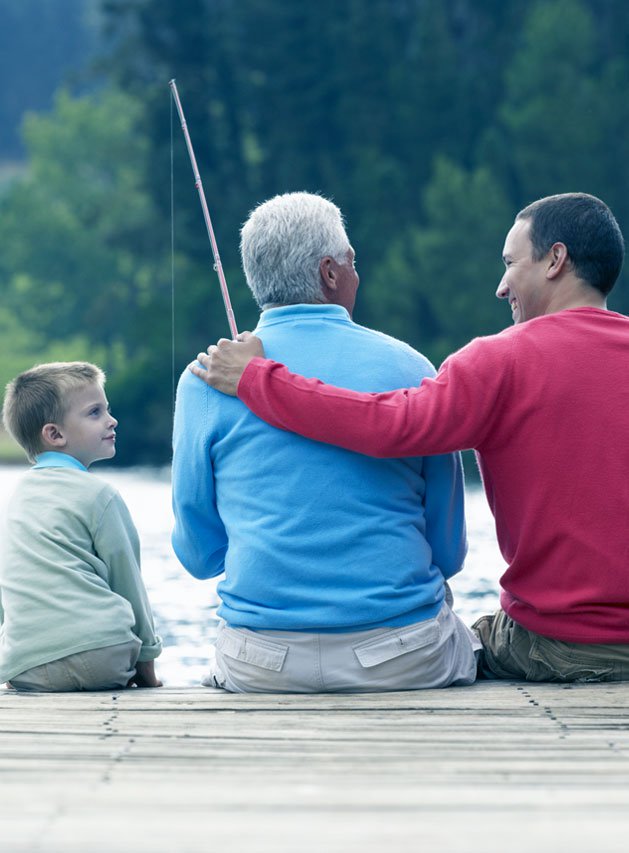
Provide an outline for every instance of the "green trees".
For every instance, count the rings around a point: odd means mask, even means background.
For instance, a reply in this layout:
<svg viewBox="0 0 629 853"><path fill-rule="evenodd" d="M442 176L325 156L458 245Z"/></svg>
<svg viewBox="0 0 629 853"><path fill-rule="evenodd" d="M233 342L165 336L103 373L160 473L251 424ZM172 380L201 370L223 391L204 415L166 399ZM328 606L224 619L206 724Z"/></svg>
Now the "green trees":
<svg viewBox="0 0 629 853"><path fill-rule="evenodd" d="M112 375L114 391L136 373L139 365L159 367L165 372L171 361L165 346L153 349L154 340L170 340L170 267L166 237L169 225L156 223L154 207L142 184L142 167L148 146L146 136L137 132L139 109L135 101L113 89L98 96L74 99L62 91L57 98L54 111L50 116L30 115L25 122L24 137L30 159L29 174L11 184L0 205L0 226L3 236L3 251L0 261L6 292L4 307L37 344L27 365L57 352L57 358L92 358ZM163 444L163 431L168 428L168 410L160 420L158 439L147 429L146 445L152 453Z"/></svg>
<svg viewBox="0 0 629 853"><path fill-rule="evenodd" d="M535 3L524 22L517 49L505 72L505 97L498 112L497 126L503 135L502 144L508 155L509 188L519 207L542 195L577 190L600 196L612 207L626 233L629 222L628 171L625 140L629 131L629 102L626 96L629 74L625 41L615 39L598 25L599 4L568 0L555 0L549 3ZM626 311L629 307L626 280L612 296L612 305Z"/></svg>
<svg viewBox="0 0 629 853"><path fill-rule="evenodd" d="M424 192L420 209L425 225L412 224L392 243L381 264L376 267L365 294L370 315L380 320L376 325L394 335L405 339L431 356L436 363L477 335L495 333L507 323L507 311L493 296L501 273L500 253L505 230L514 213L499 183L488 168L481 167L469 172L446 158L439 158L435 163L434 173Z"/></svg>
<svg viewBox="0 0 629 853"><path fill-rule="evenodd" d="M65 339L80 330L88 331L92 341L109 347L135 327L139 310L159 286L146 271L151 252L139 253L139 240L146 245L152 209L148 198L139 185L138 164L142 162L147 146L146 138L133 132L138 110L132 100L111 90L99 98L74 99L61 91L51 116L30 115L25 121L24 138L31 159L28 175L12 184L3 201L3 263L9 272L9 305L27 327L47 338Z"/></svg>
<svg viewBox="0 0 629 853"><path fill-rule="evenodd" d="M0 159L16 160L23 154L19 133L20 120L24 109L49 109L56 82L70 76L72 70L87 62L95 47L97 32L96 24L98 0L4 0L0 5L0 78L4 82L0 92ZM74 74L75 81L80 75Z"/></svg>
<svg viewBox="0 0 629 853"><path fill-rule="evenodd" d="M629 234L629 181L625 141L629 136L629 60L626 54L629 25L622 0L442 0L295 3L290 0L188 0L108 0L101 4L109 51L100 64L105 83L100 94L77 98L61 92L50 115L31 116L24 127L29 171L0 194L2 322L16 337L11 359L38 340L34 361L49 347L101 361L110 373L110 393L121 422L121 456L135 460L168 458L173 372L171 346L171 111L167 81L176 76L195 147L240 328L252 328L258 315L239 270L238 231L252 206L275 193L303 189L331 196L345 212L362 280L355 319L410 341L436 362L474 335L494 332L510 322L509 312L493 295L501 274L500 251L516 210L540 195L571 190L589 191L606 199ZM175 281L174 374L201 348L228 331L185 146L175 116L173 127ZM609 304L629 311L626 275Z"/></svg>

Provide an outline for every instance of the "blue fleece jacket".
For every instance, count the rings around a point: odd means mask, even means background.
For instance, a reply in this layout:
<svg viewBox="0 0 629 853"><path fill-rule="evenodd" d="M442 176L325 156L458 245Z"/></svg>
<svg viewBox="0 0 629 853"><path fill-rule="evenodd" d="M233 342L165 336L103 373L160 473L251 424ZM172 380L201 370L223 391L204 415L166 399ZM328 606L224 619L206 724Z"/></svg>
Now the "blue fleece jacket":
<svg viewBox="0 0 629 853"><path fill-rule="evenodd" d="M461 462L457 455L380 460L315 442L272 428L253 415L238 399L224 396L185 370L178 387L174 428L173 503L175 518L173 545L180 562L194 576L203 579L226 573L217 590L222 601L217 613L231 625L261 630L354 631L384 626L402 626L435 616L444 599L444 581L460 569L466 552ZM302 304L264 310L255 333L262 339L268 357L283 362L294 372L359 391L380 392L419 384L424 377L434 375L434 369L424 357L398 340L355 324L342 306Z"/></svg>

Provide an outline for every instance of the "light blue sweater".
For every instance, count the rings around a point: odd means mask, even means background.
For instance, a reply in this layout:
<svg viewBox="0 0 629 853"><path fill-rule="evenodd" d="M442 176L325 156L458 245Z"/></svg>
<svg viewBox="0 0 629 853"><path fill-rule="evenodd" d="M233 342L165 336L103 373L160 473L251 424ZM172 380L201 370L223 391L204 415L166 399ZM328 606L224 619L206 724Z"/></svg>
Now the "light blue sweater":
<svg viewBox="0 0 629 853"><path fill-rule="evenodd" d="M172 544L181 563L194 577L207 578L226 572L217 589L222 602L217 613L231 625L263 630L354 631L384 626L402 626L435 616L444 599L444 581L460 569L465 553L463 483L460 460L453 455L419 458L379 460L308 440L270 427L253 415L238 399L222 395L186 371L179 382L174 426L173 505L176 520ZM401 342L353 323L345 309L335 305L300 305L264 310L255 333L262 339L267 356L284 363L293 371L354 390L378 392L414 385L435 372L428 360Z"/></svg>

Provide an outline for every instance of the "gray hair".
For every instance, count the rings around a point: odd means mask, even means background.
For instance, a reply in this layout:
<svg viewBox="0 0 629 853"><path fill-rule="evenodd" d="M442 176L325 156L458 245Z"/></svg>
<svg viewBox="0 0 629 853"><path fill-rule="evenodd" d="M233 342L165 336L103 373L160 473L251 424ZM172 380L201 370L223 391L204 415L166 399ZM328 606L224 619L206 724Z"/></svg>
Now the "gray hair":
<svg viewBox="0 0 629 853"><path fill-rule="evenodd" d="M241 257L247 283L260 307L270 304L316 303L321 300L320 260L328 256L341 263L345 260L350 246L339 207L319 195L303 192L295 192L276 196L254 208L241 231Z"/></svg>

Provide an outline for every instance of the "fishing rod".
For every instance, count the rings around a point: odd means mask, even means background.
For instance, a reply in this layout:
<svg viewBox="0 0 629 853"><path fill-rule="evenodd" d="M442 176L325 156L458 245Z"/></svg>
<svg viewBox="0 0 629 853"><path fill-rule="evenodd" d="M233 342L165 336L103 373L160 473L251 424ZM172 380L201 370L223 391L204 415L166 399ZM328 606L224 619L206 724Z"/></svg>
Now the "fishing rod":
<svg viewBox="0 0 629 853"><path fill-rule="evenodd" d="M214 233L207 203L191 140L174 77L169 83L179 116L191 163L195 181L195 185L197 189L212 250L214 261L214 268L218 276L227 318L233 339L237 338L238 332L227 286Z"/></svg>

